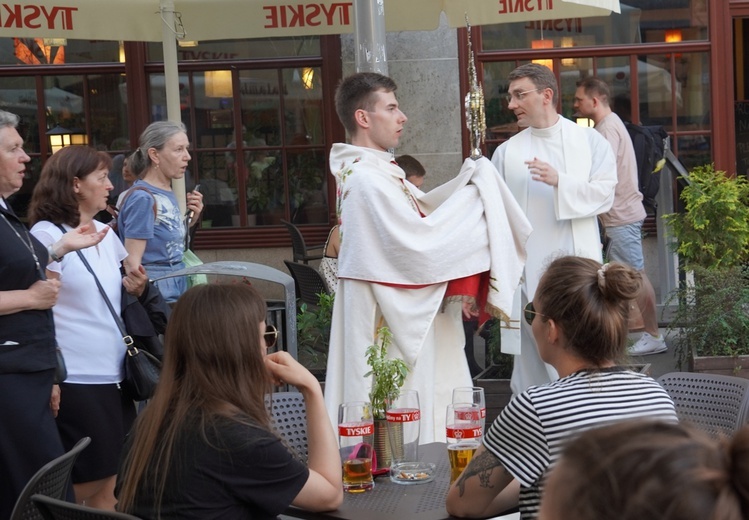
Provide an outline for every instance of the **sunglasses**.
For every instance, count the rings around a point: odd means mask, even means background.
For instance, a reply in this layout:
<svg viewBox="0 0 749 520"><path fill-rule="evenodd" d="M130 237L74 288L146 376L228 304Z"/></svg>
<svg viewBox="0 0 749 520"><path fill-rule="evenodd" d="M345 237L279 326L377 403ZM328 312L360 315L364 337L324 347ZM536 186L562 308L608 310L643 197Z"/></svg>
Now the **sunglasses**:
<svg viewBox="0 0 749 520"><path fill-rule="evenodd" d="M266 324L266 328L263 336L268 350L272 349L276 345L279 333L278 329L274 325Z"/></svg>
<svg viewBox="0 0 749 520"><path fill-rule="evenodd" d="M526 321L531 326L536 315L549 318L547 316L538 312L534 308L532 300L525 306L524 311L524 317Z"/></svg>

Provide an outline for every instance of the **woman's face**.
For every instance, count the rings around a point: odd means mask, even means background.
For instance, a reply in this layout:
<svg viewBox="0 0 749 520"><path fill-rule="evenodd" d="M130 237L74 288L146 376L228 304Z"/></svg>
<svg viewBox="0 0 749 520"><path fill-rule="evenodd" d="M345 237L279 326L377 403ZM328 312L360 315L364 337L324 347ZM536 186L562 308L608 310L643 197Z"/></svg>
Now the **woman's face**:
<svg viewBox="0 0 749 520"><path fill-rule="evenodd" d="M187 135L183 132L179 132L170 138L166 143L162 149L155 152L157 158L153 161L158 165L159 170L170 179L177 179L183 177L191 157L188 150L189 146L189 141Z"/></svg>
<svg viewBox="0 0 749 520"><path fill-rule="evenodd" d="M4 197L8 197L20 189L23 183L26 167L26 163L30 162L30 158L23 149L23 140L15 128L11 127L0 128L0 195Z"/></svg>
<svg viewBox="0 0 749 520"><path fill-rule="evenodd" d="M123 161L122 172L123 179L128 185L132 185L137 179L130 169L129 164L129 159L125 158Z"/></svg>
<svg viewBox="0 0 749 520"><path fill-rule="evenodd" d="M79 201L79 208L82 214L93 215L106 208L109 193L113 188L108 176L108 168L101 167L81 179L76 177L74 180L74 190Z"/></svg>

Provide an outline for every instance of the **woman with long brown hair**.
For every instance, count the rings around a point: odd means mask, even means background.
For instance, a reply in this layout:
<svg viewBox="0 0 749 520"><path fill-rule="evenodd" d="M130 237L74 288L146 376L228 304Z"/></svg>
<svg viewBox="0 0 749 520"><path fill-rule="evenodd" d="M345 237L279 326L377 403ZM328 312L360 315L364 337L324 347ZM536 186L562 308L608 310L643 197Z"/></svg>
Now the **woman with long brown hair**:
<svg viewBox="0 0 749 520"><path fill-rule="evenodd" d="M164 365L155 395L136 421L118 483L119 509L145 519L226 518L274 518L292 504L301 508L319 511L336 509L342 501L341 468L335 434L325 411L321 388L314 376L284 351L266 355L266 340L274 334L265 330L266 305L255 289L243 284L223 285L207 284L188 289L176 303L166 331ZM293 456L271 430L266 398L273 385L283 382L296 386L304 396L308 421L309 469Z"/></svg>

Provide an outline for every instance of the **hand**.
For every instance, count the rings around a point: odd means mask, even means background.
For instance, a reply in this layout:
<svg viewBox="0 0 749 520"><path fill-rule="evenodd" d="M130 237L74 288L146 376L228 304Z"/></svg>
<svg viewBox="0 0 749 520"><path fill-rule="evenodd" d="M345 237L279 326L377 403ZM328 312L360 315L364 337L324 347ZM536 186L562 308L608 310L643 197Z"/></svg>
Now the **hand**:
<svg viewBox="0 0 749 520"><path fill-rule="evenodd" d="M194 212L192 219L191 226L196 224L198 219L196 217L200 215L204 208L203 201L203 194L197 191L193 191L186 194L186 206L188 211Z"/></svg>
<svg viewBox="0 0 749 520"><path fill-rule="evenodd" d="M28 290L31 294L32 304L32 309L39 310L44 310L49 309L55 305L58 297L61 284L60 280L52 279L48 279L46 280L40 280L34 283Z"/></svg>
<svg viewBox="0 0 749 520"><path fill-rule="evenodd" d="M475 303L472 299L466 296L463 296L462 301L462 311L464 319L469 320L479 317L479 310L476 308Z"/></svg>
<svg viewBox="0 0 749 520"><path fill-rule="evenodd" d="M558 172L549 164L534 157L534 160L524 162L528 165L529 172L534 180L546 183L551 186L558 186Z"/></svg>
<svg viewBox="0 0 749 520"><path fill-rule="evenodd" d="M60 386L56 384L53 385L49 404L50 406L50 410L52 411L53 417L57 417L60 408L61 394Z"/></svg>
<svg viewBox="0 0 749 520"><path fill-rule="evenodd" d="M122 279L122 283L128 293L139 298L143 294L149 279L147 273L142 265L139 265L135 268L128 271L126 276ZM126 267L127 263L125 263Z"/></svg>
<svg viewBox="0 0 749 520"><path fill-rule="evenodd" d="M315 377L303 366L299 363L287 352L279 351L265 356L265 364L272 378L275 385L290 384L295 386L301 391L320 388L319 383Z"/></svg>
<svg viewBox="0 0 749 520"><path fill-rule="evenodd" d="M59 256L63 256L67 253L94 246L101 242L111 228L108 226L104 227L101 231L97 232L94 223L81 225L69 232L64 234L61 239L52 246Z"/></svg>

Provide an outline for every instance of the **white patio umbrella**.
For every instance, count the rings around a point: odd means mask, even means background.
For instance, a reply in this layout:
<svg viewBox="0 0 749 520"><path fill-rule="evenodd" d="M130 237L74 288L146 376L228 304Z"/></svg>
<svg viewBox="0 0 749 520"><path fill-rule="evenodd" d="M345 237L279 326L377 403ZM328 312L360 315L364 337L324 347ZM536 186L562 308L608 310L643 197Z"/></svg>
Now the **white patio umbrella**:
<svg viewBox="0 0 749 520"><path fill-rule="evenodd" d="M386 31L432 30L438 27L440 14L444 12L451 27L464 27L466 13L473 25L491 24L538 20L604 16L620 10L619 0L300 0L294 1L284 0L17 0L0 6L0 37L40 37L103 40L142 41L163 41L168 120L180 121L176 40L180 39L193 40L212 40L350 33L357 26L367 39L365 46L376 50L372 59L385 59L384 32L375 32L376 25L384 18ZM176 195L184 212L184 181L174 183ZM361 25L362 15L376 24L368 27ZM360 12L358 24L354 24L354 2Z"/></svg>

